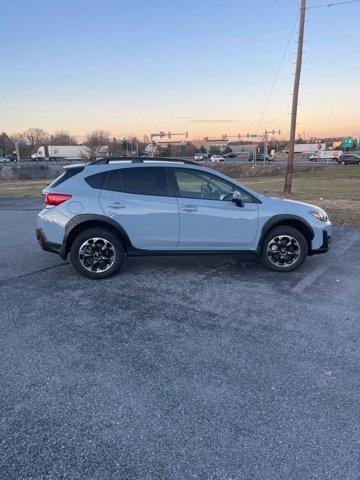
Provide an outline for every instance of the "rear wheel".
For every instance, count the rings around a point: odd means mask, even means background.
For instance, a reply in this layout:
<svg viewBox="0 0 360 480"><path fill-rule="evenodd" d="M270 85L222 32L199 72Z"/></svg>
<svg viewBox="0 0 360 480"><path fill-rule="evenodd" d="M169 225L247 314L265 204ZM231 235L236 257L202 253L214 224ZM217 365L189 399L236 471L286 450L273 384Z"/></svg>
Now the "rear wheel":
<svg viewBox="0 0 360 480"><path fill-rule="evenodd" d="M105 228L90 228L80 233L75 239L72 244L70 252L70 259L72 264L77 271L84 276L89 278L98 279L108 278L119 270L124 260L124 250L121 240L113 233Z"/></svg>
<svg viewBox="0 0 360 480"><path fill-rule="evenodd" d="M308 245L306 240L301 232L293 227L283 226L279 227L276 227L267 234L264 240L262 248L261 256L263 264L269 269L274 271L285 272L294 270L300 267L304 262L308 254Z"/></svg>
<svg viewBox="0 0 360 480"><path fill-rule="evenodd" d="M340 164L342 165L346 165L346 162L345 161L341 161Z"/></svg>

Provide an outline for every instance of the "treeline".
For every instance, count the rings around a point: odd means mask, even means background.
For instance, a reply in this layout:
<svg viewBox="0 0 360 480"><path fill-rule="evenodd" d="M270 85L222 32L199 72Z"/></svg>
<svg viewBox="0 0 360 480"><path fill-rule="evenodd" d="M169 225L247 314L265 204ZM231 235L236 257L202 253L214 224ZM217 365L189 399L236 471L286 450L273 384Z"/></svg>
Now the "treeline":
<svg viewBox="0 0 360 480"><path fill-rule="evenodd" d="M21 133L17 133L9 135L3 131L0 135L0 156L15 154L15 143L18 143L20 158L28 158L37 151L40 146L47 145L84 145L88 147L89 154L89 158L96 157L99 153L99 147L108 146L110 155L123 156L140 155L146 152L145 148L151 140L146 136L141 140L136 137L128 138L117 138L112 136L107 132L103 130L97 130L88 134L81 143L73 136L65 131L58 131L53 134L50 134L39 128L31 128ZM164 143L155 145L155 153L159 156L192 156L199 150L190 142L185 142L180 144ZM220 153L216 148L210 153ZM205 150L203 146L201 150Z"/></svg>
<svg viewBox="0 0 360 480"><path fill-rule="evenodd" d="M57 131L52 135L39 128L31 128L23 132L8 135L4 132L0 133L0 156L9 155L15 153L15 144L17 141L21 158L29 158L40 146L47 145L85 145L89 148L90 156L92 151L95 153L99 146L109 146L109 153L112 155L134 155L142 152L147 144L147 139L145 138L141 141L135 137L126 139L121 139L113 137L107 132L103 130L97 130L90 133L86 136L83 142L79 143L74 136L65 131Z"/></svg>

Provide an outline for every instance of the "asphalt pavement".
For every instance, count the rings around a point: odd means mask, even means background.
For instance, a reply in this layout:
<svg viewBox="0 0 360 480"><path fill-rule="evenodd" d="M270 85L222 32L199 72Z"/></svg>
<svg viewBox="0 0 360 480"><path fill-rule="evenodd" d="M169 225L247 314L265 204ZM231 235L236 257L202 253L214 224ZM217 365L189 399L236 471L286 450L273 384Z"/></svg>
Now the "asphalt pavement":
<svg viewBox="0 0 360 480"><path fill-rule="evenodd" d="M0 478L6 480L93 480L160 480L355 479L359 479L360 415L360 229L336 229L333 248L328 254L311 257L301 270L287 274L270 273L254 260L231 257L170 257L130 258L116 277L102 281L88 280L76 274L68 263L38 247L34 229L35 217L42 204L36 199L4 200L0 200L0 366Z"/></svg>

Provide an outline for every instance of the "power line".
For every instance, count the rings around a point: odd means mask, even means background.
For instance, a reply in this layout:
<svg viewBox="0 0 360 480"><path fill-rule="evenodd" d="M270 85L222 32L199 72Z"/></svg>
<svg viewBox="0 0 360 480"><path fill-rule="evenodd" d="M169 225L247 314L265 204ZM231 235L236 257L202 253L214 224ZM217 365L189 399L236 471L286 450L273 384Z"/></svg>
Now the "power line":
<svg viewBox="0 0 360 480"><path fill-rule="evenodd" d="M273 82L263 110L259 121L256 130L257 134L259 129L267 108L271 97L275 87L278 77L284 61L289 48L290 43L296 27L299 16L299 14L298 14L295 21L293 26L283 55L278 68Z"/></svg>
<svg viewBox="0 0 360 480"><path fill-rule="evenodd" d="M310 6L307 7L307 9L319 8L324 7L331 7L340 5L344 5L353 3L357 3L360 2L360 0L347 0L345 1L337 2L326 4L322 4Z"/></svg>
<svg viewBox="0 0 360 480"><path fill-rule="evenodd" d="M278 77L284 61L297 23L300 14L298 14L295 21L288 40L286 47L278 68L273 82L263 110L259 121L256 130L257 134L265 114L273 92L275 88ZM344 1L325 4L314 5L306 7L306 9L320 8L325 7L330 7L334 6L343 5L360 2L360 0L344 0Z"/></svg>

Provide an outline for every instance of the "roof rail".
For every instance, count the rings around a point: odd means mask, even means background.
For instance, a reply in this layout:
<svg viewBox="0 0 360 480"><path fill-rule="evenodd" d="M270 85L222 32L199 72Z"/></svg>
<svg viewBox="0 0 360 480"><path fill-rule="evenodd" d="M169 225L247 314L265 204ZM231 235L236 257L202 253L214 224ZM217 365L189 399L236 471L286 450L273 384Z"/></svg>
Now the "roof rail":
<svg viewBox="0 0 360 480"><path fill-rule="evenodd" d="M135 163L154 162L181 163L193 165L200 165L196 162L179 157L178 158L174 157L168 157L170 158L164 157L115 157L117 156L111 157L103 157L99 158L94 161L89 163L89 165L104 164L108 164L113 161L121 161Z"/></svg>

